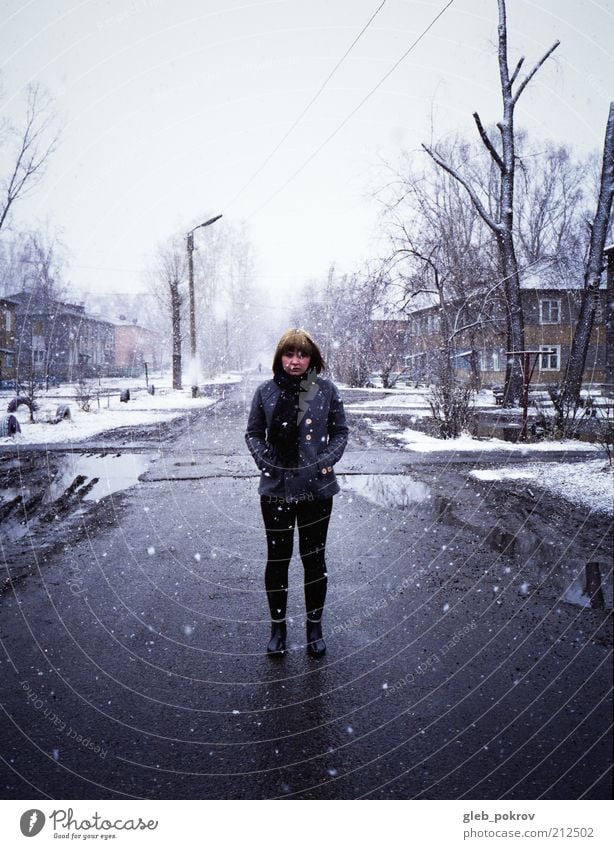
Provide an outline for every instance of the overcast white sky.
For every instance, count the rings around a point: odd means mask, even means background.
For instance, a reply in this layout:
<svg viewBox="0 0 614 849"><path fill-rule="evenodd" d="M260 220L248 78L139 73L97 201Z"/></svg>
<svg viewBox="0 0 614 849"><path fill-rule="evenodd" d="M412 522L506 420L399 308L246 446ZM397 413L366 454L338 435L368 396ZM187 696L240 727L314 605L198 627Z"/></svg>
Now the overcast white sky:
<svg viewBox="0 0 614 849"><path fill-rule="evenodd" d="M379 6L382 0L92 0L3 0L0 6L0 40L4 115L17 114L26 83L41 80L54 96L65 123L62 142L43 185L16 213L17 224L48 220L58 227L71 253L71 279L76 288L103 291L135 290L143 287L142 270L159 241L216 213L225 214L221 222L246 220L258 256L261 279L281 291L308 277L324 275L331 262L347 270L378 251L375 238L377 207L368 194L381 178L379 159L394 160L402 147L417 151L421 142L454 130L475 134L470 113L477 109L486 123L496 120L500 111L495 46L497 19L497 0L455 0L410 54L323 149L312 156L393 66L448 0L386 0L372 23L296 128L249 185L245 188ZM511 61L524 53L528 67L558 38L561 45L524 94L517 111L518 122L537 135L572 143L584 151L601 146L610 99L614 98L614 6L611 0L508 0Z"/></svg>

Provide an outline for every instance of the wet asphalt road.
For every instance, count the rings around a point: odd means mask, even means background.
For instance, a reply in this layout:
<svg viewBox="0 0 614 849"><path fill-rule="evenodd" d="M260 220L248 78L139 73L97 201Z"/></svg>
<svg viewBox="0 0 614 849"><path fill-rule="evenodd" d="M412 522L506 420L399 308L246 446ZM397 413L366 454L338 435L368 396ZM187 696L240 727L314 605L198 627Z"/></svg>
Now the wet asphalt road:
<svg viewBox="0 0 614 849"><path fill-rule="evenodd" d="M609 798L611 794L611 616L560 600L565 588L588 558L608 563L612 529L609 519L469 480L464 458L420 457L379 445L357 424L339 471L347 475L333 512L328 545L329 592L324 621L329 653L320 661L305 655L301 568L296 556L291 566L289 652L281 661L267 659L268 619L262 581L265 544L256 492L258 476L242 440L247 408L256 383L254 379L208 413L193 417L176 439L149 437L118 448L128 465L134 452L150 461L139 485L107 497L96 512L86 513L81 527L63 523L53 547L40 554L46 528L34 523L20 553L20 568L33 573L0 595L1 735L0 787L4 798L130 798L473 799Z"/></svg>

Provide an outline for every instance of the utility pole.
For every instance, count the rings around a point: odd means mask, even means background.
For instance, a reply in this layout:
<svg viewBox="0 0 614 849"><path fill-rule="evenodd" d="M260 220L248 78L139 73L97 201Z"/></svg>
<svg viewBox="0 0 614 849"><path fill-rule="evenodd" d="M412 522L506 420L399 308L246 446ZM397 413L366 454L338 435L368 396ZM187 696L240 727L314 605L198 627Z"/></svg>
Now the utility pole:
<svg viewBox="0 0 614 849"><path fill-rule="evenodd" d="M196 371L196 363L197 359L196 350L196 326L195 311L194 278L193 262L194 240L193 235L196 230L211 225L223 216L220 214L206 221L189 231L186 236L188 259L188 277L189 299L190 333L191 366L194 371L192 387L192 398L198 397L198 389Z"/></svg>

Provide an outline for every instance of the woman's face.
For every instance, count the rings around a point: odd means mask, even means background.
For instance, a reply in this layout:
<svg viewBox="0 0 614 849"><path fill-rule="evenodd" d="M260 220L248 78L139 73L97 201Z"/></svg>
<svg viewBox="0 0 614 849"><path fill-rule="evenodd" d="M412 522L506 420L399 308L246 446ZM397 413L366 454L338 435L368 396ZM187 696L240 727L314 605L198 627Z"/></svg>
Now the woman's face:
<svg viewBox="0 0 614 849"><path fill-rule="evenodd" d="M288 348L283 352L281 357L282 367L286 373L295 376L301 376L308 370L310 363L310 356L300 349L294 348Z"/></svg>

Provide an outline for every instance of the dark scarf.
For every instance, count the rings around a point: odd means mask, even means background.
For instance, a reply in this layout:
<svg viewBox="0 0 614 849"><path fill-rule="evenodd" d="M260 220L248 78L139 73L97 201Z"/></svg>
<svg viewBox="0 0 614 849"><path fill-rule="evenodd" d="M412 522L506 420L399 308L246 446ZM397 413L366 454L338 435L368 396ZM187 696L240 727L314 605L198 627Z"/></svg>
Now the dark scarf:
<svg viewBox="0 0 614 849"><path fill-rule="evenodd" d="M274 381L279 386L281 391L273 413L271 424L268 433L268 440L275 448L280 465L287 467L296 467L298 463L298 439L299 399L301 391L306 392L315 378L315 370L310 370L304 375L296 377L288 374L280 368L274 373Z"/></svg>

